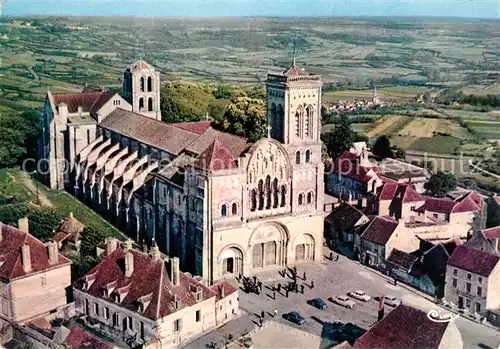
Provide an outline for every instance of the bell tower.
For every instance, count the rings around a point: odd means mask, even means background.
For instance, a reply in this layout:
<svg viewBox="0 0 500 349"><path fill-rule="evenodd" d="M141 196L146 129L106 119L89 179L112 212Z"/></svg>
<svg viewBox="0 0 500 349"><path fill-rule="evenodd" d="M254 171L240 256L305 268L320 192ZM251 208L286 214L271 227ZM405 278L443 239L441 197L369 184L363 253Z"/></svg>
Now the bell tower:
<svg viewBox="0 0 500 349"><path fill-rule="evenodd" d="M268 124L271 128L271 137L285 144L297 144L313 142L320 142L321 122L321 101L322 85L321 76L308 73L297 65L294 57L292 65L287 69L280 73L268 73L266 84L267 96L267 106Z"/></svg>
<svg viewBox="0 0 500 349"><path fill-rule="evenodd" d="M124 73L123 84L123 90L125 97L131 104L134 112L156 120L161 120L160 99L160 73L147 63L141 60L139 60L127 68Z"/></svg>

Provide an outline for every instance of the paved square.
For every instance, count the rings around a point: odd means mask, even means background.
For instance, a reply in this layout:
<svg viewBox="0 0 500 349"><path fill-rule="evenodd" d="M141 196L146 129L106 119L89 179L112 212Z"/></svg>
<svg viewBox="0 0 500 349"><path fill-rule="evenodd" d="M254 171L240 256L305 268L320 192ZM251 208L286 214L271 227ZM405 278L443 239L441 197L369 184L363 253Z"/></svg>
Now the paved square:
<svg viewBox="0 0 500 349"><path fill-rule="evenodd" d="M377 320L378 303L373 298L382 295L392 295L400 299L406 304L427 311L432 308L436 308L435 304L409 288L401 285L394 286L391 280L370 269L341 255L339 261L326 260L320 264L298 265L298 285L304 284L304 294L291 292L287 299L282 291L273 299L272 286L279 283L286 284L291 278L282 278L277 271L257 276L264 283L263 290L259 296L253 293L247 294L240 289L240 316L217 330L204 336L187 346L187 348L223 348L225 344L257 329L261 312L265 311L264 324L273 322L273 326L283 325L287 328L293 328L297 330L294 335L305 333L310 336L303 337L309 344L308 348L323 348L331 325L337 323L352 323L366 330ZM467 348L477 348L480 343L496 349L500 342L500 333L494 330L462 318L456 320ZM372 297L368 302L356 301L355 309L347 309L329 301L332 296L343 295L354 290L362 290ZM255 339L256 348L260 345L265 345L261 348L273 348L274 340L280 348L284 348L282 336L273 335L275 339L264 342L259 337L267 337L272 328L256 332ZM282 314L297 310L306 320L305 324L298 326L283 319ZM309 305L306 301L315 298L322 298L329 307L324 310L319 310ZM301 340L296 338L297 347L301 347ZM279 314L276 318L272 316L276 308ZM306 281L301 280L304 270L306 274ZM392 309L386 305L386 314ZM311 288L311 281L314 281L314 288ZM325 255L330 252L325 249Z"/></svg>

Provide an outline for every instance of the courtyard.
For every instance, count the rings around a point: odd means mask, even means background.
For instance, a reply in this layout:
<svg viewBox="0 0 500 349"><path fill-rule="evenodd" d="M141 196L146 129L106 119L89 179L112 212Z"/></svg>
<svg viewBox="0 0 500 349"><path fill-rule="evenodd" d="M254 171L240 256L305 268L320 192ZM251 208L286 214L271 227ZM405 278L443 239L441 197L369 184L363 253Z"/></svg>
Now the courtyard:
<svg viewBox="0 0 500 349"><path fill-rule="evenodd" d="M304 293L290 292L287 299L283 290L273 298L272 286L283 285L291 281L289 272L285 278L276 271L259 275L258 278L263 284L262 292L258 295L254 293L246 293L240 288L240 316L219 329L202 337L186 346L186 348L222 348L231 342L230 349L242 347L236 339L248 334L253 338L254 348L322 348L331 347L336 342L332 335L338 324L352 324L367 331L377 320L378 302L374 298L384 295L393 295L406 304L426 311L438 307L429 299L422 296L406 286L398 283L395 287L392 280L343 256L339 256L339 261L331 261L325 257L322 263L301 265L297 267L298 285L304 284ZM500 333L490 328L463 318L455 320L460 331L466 348L497 348L500 343ZM362 290L372 297L368 302L357 301L353 309L348 309L331 302L330 298L358 290ZM297 310L305 319L305 324L298 326L284 319L283 314ZM314 298L321 298L329 305L325 310L320 310L308 304L307 301ZM259 330L261 311L265 313L262 329ZM393 309L386 305L385 314ZM278 310L278 315L274 317L274 310ZM304 271L307 279L302 281ZM329 254L329 250L325 249L325 255ZM311 281L315 282L312 289ZM293 343L293 347L286 344Z"/></svg>

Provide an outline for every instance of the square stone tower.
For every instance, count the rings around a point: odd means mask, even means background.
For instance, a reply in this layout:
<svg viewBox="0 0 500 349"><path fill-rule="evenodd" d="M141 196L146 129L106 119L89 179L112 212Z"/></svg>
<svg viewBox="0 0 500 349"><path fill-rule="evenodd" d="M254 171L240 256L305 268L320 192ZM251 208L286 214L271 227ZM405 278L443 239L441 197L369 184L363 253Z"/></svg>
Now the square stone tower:
<svg viewBox="0 0 500 349"><path fill-rule="evenodd" d="M161 120L160 99L160 73L147 63L141 60L139 60L128 67L124 73L123 80L123 90L125 97L133 107L133 112L137 113L156 120Z"/></svg>

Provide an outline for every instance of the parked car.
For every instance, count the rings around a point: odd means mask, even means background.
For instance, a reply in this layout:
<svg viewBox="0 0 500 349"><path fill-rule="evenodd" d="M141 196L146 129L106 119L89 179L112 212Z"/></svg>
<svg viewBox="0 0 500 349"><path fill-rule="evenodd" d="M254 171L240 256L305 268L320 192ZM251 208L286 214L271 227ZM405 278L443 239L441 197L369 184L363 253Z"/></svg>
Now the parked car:
<svg viewBox="0 0 500 349"><path fill-rule="evenodd" d="M338 296L333 299L333 302L345 307L351 309L355 306L356 303L347 296L343 295L339 296Z"/></svg>
<svg viewBox="0 0 500 349"><path fill-rule="evenodd" d="M370 300L371 298L371 296L367 295L364 291L358 290L356 290L356 291L348 293L349 296L358 300L366 302Z"/></svg>
<svg viewBox="0 0 500 349"><path fill-rule="evenodd" d="M395 297L390 295L386 295L384 300L385 301L383 302L389 306L395 307L401 304L401 300L400 300Z"/></svg>
<svg viewBox="0 0 500 349"><path fill-rule="evenodd" d="M321 310L323 310L327 308L328 307L326 303L320 298L314 298L316 299L309 300L307 303Z"/></svg>
<svg viewBox="0 0 500 349"><path fill-rule="evenodd" d="M298 325L301 325L305 323L305 318L299 314L300 313L294 311L283 315L283 316L285 319Z"/></svg>

